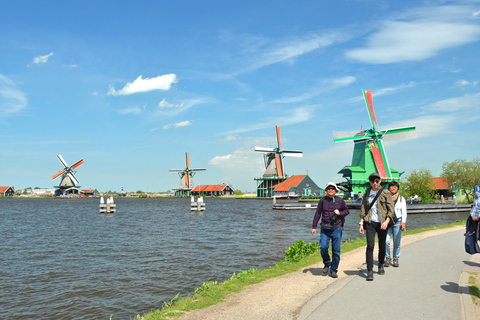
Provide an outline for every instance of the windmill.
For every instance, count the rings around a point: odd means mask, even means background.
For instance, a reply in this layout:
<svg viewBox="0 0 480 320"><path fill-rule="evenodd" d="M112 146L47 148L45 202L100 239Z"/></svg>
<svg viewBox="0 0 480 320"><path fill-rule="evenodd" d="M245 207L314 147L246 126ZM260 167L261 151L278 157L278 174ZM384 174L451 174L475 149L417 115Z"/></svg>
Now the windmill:
<svg viewBox="0 0 480 320"><path fill-rule="evenodd" d="M373 106L371 90L366 91L362 89L372 129L349 132L333 132L334 142L354 141L354 152L352 158L352 164L343 168L339 173L343 173L343 177L347 179L347 183L342 185L347 187L347 191L359 192L363 192L368 182L368 177L371 173L376 172L382 177L383 182L399 181L401 173L390 167L384 147L384 141L402 140L416 137L417 135L415 126L383 130L379 130L378 125Z"/></svg>
<svg viewBox="0 0 480 320"><path fill-rule="evenodd" d="M52 176L52 179L54 179L61 175L62 175L61 181L59 185L56 194L75 193L72 189L72 192L68 192L68 189L72 188L77 188L79 183L74 174L77 172L73 170L77 168L77 167L84 163L83 159L77 161L74 165L70 166L66 163L62 156L59 154L57 157L65 168Z"/></svg>
<svg viewBox="0 0 480 320"><path fill-rule="evenodd" d="M190 163L189 158L187 152L185 152L186 162L186 169L170 169L169 172L177 172L180 178L180 185L178 189L174 189L176 196L190 196L191 191L194 187L193 181L193 177L197 171L203 171L207 170L203 168L195 169L190 168Z"/></svg>
<svg viewBox="0 0 480 320"><path fill-rule="evenodd" d="M280 127L275 125L277 138L277 148L267 148L255 146L255 151L264 153L265 171L262 178L254 178L257 182L257 197L268 197L272 196L273 188L279 183L287 179L288 177L285 173L283 161L283 157L303 157L303 151L291 150L281 150Z"/></svg>

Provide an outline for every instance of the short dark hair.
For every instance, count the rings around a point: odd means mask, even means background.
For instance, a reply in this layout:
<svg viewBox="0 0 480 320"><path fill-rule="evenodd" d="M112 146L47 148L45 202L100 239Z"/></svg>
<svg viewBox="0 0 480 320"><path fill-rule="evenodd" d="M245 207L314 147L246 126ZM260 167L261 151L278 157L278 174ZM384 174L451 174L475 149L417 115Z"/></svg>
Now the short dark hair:
<svg viewBox="0 0 480 320"><path fill-rule="evenodd" d="M390 187L395 186L399 189L400 189L400 186L398 182L394 181L390 182L388 185L388 189L390 189Z"/></svg>

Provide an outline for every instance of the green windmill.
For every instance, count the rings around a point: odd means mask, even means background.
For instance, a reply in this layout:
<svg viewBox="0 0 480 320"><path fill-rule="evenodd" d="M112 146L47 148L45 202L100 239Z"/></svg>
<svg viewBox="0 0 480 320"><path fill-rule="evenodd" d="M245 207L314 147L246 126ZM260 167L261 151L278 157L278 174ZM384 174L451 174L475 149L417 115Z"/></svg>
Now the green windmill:
<svg viewBox="0 0 480 320"><path fill-rule="evenodd" d="M369 185L368 178L371 173L376 172L382 177L382 182L387 183L393 181L399 181L403 172L400 173L396 170L390 167L384 147L384 141L401 140L417 137L416 126L393 129L379 130L373 106L371 90L366 91L362 89L372 129L349 132L333 132L334 142L354 141L354 149L351 166L346 166L338 172L348 181L339 185L346 191L356 193L363 192Z"/></svg>

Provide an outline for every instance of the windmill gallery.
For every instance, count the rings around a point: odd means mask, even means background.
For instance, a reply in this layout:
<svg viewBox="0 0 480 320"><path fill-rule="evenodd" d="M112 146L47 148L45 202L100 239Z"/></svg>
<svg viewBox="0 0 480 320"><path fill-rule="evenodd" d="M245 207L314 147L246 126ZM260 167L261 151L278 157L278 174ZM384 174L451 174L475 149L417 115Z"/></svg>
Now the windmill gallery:
<svg viewBox="0 0 480 320"><path fill-rule="evenodd" d="M413 126L393 129L379 130L377 121L373 106L371 90L362 90L370 122L372 127L366 130L343 132L333 132L334 142L354 141L354 146L351 164L343 167L338 173L343 175L345 181L337 184L345 194L363 192L368 186L368 176L373 172L379 173L384 183L399 181L402 173L390 167L385 150L383 141L406 139L416 137L416 127ZM284 157L303 157L303 152L299 150L292 150L282 149L280 133L280 126L275 126L277 146L275 148L255 147L254 151L263 153L265 170L262 176L253 178L256 182L256 197L286 197L319 196L323 194L323 190L307 175L297 175L287 176L283 161ZM230 184L210 185L194 185L193 178L197 172L206 171L206 168L191 168L189 156L185 151L185 169L172 169L168 171L178 173L180 180L179 188L173 188L175 196L182 197L196 195L217 196L234 194L233 188ZM75 169L85 162L81 159L70 167L60 154L56 156L62 164L64 168L54 175L52 179L62 176L59 186L55 186L55 196L80 195L79 182L75 175Z"/></svg>

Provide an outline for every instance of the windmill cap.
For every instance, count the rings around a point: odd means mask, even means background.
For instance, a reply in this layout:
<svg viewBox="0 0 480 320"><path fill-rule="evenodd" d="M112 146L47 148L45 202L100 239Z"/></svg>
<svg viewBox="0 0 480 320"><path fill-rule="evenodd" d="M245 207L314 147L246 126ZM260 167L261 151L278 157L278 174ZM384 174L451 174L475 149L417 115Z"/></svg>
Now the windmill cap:
<svg viewBox="0 0 480 320"><path fill-rule="evenodd" d="M327 183L327 184L325 188L326 189L330 186L334 187L337 192L338 192L340 191L337 186L336 183L332 182L331 182Z"/></svg>
<svg viewBox="0 0 480 320"><path fill-rule="evenodd" d="M372 173L371 175L370 173L369 180L376 179L376 178L381 179L380 175L377 173Z"/></svg>

